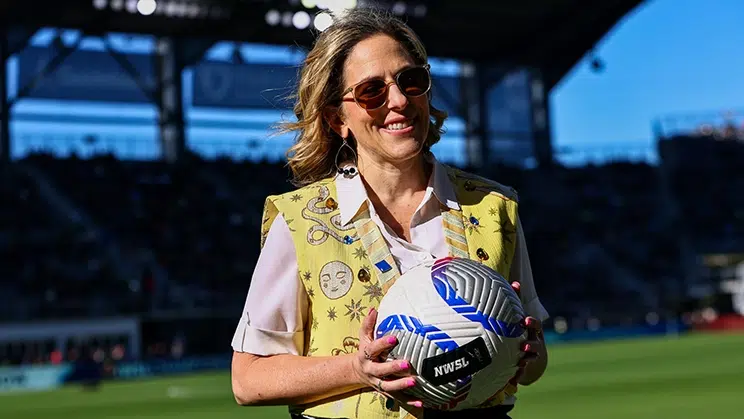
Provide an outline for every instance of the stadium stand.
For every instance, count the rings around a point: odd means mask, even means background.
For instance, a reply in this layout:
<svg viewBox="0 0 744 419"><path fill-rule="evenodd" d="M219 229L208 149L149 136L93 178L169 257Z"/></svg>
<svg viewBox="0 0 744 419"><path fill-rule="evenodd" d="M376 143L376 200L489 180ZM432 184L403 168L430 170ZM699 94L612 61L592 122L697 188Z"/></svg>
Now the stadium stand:
<svg viewBox="0 0 744 419"><path fill-rule="evenodd" d="M176 164L144 161L123 161L106 154L87 159L58 157L38 152L2 168L2 256L13 263L3 264L1 316L4 321L192 310L240 311L258 253L261 210L266 195L291 190L285 165L224 159L208 161L194 156ZM742 144L689 137L662 144L662 165L618 161L580 167L559 166L525 169L501 165L484 174L519 190L521 213L537 286L554 319L566 318L574 329L602 326L643 324L648 313L676 310L682 305L685 261L679 238L688 232L699 253L711 245L735 248L744 231L744 203L737 192L743 188ZM173 326L189 332L182 322L176 326L161 324L152 333L160 337L147 350L153 357L168 351ZM679 207L680 217L669 215Z"/></svg>
<svg viewBox="0 0 744 419"><path fill-rule="evenodd" d="M676 137L663 141L660 145L661 152L664 156L664 168L669 179L671 191L679 205L679 210L684 221L685 227L693 242L703 250L734 251L742 247L741 241L744 236L744 192L744 171L741 164L744 159L744 141L735 136L724 137L708 135L703 136L696 135L688 137Z"/></svg>
<svg viewBox="0 0 744 419"><path fill-rule="evenodd" d="M0 313L3 319L19 319L114 314L119 308L120 298L110 298L120 294L113 280L115 276L100 249L97 236L79 224L66 220L54 220L60 216L54 212L41 192L36 181L13 166L2 166L0 219L3 223L0 227L0 256L3 260L0 287ZM103 288L92 284L111 284Z"/></svg>
<svg viewBox="0 0 744 419"><path fill-rule="evenodd" d="M245 291L245 278L249 278L258 253L258 236L262 199L256 191L264 192L271 187L270 183L260 182L261 189L256 188L256 168L247 168L230 183L221 181L221 176L201 160L193 159L174 165L152 162L124 162L109 156L101 156L90 159L58 159L41 153L26 158L25 163L37 169L78 207L81 213L89 215L96 228L120 245L120 252L134 271L140 273L139 283L134 287L154 296L152 308L164 310L226 305L233 306L241 300L240 294ZM281 179L266 168L261 168L269 179Z"/></svg>
<svg viewBox="0 0 744 419"><path fill-rule="evenodd" d="M120 161L106 155L89 159L60 159L42 153L25 158L22 164L35 168L77 206L79 214L88 214L97 228L97 237L107 237L119 244L120 250L141 275L139 286L127 285L129 295L143 286L149 294L158 282L167 292L151 305L156 309L171 309L191 307L239 306L258 253L260 213L265 195L291 190L286 167L266 163L234 162L225 159L209 162L194 158L176 165L162 163ZM633 321L626 314L658 310L660 303L648 297L659 287L670 286L663 281L675 282L679 274L679 252L665 213L656 167L643 163L611 163L606 165L577 168L558 167L526 170L500 165L490 176L520 191L522 215L538 285L552 311L571 318L603 318L608 322ZM49 216L43 212L43 199L36 196L32 209L6 208L42 220ZM84 267L93 263L81 244L76 258L65 258ZM103 257L100 262L103 273L114 263ZM600 281L609 289L599 294L594 284ZM123 283L110 274L102 274L112 284ZM41 225L29 220L29 228Z"/></svg>

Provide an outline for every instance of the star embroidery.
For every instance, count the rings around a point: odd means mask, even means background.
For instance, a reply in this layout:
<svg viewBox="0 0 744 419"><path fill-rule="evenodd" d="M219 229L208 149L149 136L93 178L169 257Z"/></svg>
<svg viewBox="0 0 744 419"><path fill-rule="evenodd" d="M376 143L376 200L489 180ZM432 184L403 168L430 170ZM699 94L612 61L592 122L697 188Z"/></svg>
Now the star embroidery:
<svg viewBox="0 0 744 419"><path fill-rule="evenodd" d="M306 291L309 297L314 298L314 289L312 287L308 287Z"/></svg>
<svg viewBox="0 0 744 419"><path fill-rule="evenodd" d="M350 322L354 320L361 321L361 317L363 317L363 310L367 308L367 307L361 305L362 300L361 299L356 302L352 299L350 304L345 306L348 310L344 315L350 317Z"/></svg>
<svg viewBox="0 0 744 419"><path fill-rule="evenodd" d="M513 244L513 236L515 235L516 231L508 219L501 221L494 233L502 233L503 238L507 243Z"/></svg>
<svg viewBox="0 0 744 419"><path fill-rule="evenodd" d="M497 211L496 209L492 207L492 208L489 209L489 215L494 216L496 216L498 212Z"/></svg>
<svg viewBox="0 0 744 419"><path fill-rule="evenodd" d="M312 277L311 272L307 271L303 274L303 279L307 281L309 281L311 278Z"/></svg>
<svg viewBox="0 0 744 419"><path fill-rule="evenodd" d="M365 290L364 296L369 296L369 302L371 302L376 298L379 302L383 295L383 293L381 287L376 283L368 285L365 286Z"/></svg>
<svg viewBox="0 0 744 419"><path fill-rule="evenodd" d="M362 259L367 257L367 255L366 251L363 247L359 247L355 249L354 253L354 257L361 260Z"/></svg>
<svg viewBox="0 0 744 419"><path fill-rule="evenodd" d="M292 202L296 202L302 199L302 195L298 194L293 194L290 198L290 199Z"/></svg>
<svg viewBox="0 0 744 419"><path fill-rule="evenodd" d="M317 330L319 324L317 319L315 318L313 318L312 323L312 328L313 330Z"/></svg>
<svg viewBox="0 0 744 419"><path fill-rule="evenodd" d="M334 307L331 307L327 312L328 319L331 321L335 321L336 317L337 319L337 314Z"/></svg>

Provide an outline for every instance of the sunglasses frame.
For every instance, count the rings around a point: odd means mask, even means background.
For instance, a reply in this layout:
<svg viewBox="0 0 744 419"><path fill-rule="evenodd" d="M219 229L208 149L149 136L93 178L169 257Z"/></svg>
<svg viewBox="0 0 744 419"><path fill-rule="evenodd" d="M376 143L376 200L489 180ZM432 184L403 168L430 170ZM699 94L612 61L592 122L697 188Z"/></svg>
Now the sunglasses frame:
<svg viewBox="0 0 744 419"><path fill-rule="evenodd" d="M358 101L354 91L357 87L363 84L378 79L370 79L359 82L349 87L341 95L343 101L348 101L348 99L343 97L351 91L353 100L361 109L368 111L373 111L381 108L386 105L389 99L389 88L391 84L395 84L401 91L402 94L409 98L418 97L428 94L431 90L432 84L432 78L430 68L430 64L427 64L408 67L398 72L395 76L393 82L385 82L385 86L384 90L385 100L380 106L373 108L365 108ZM407 71L421 68L425 69L428 75L429 81L427 88L422 94L413 96L404 93L398 82L401 75L402 74Z"/></svg>

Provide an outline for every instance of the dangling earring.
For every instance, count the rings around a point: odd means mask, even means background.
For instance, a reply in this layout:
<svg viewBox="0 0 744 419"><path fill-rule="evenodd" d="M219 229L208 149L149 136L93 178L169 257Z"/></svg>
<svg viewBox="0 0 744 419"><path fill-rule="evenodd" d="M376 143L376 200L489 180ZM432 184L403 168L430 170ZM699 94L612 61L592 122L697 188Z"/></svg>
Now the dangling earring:
<svg viewBox="0 0 744 419"><path fill-rule="evenodd" d="M335 165L338 173L343 175L346 179L355 177L358 173L357 167L353 166L346 168L341 168L339 164L339 158L341 154L341 150L345 147L349 148L353 156L353 164L356 165L357 157L356 153L352 147L348 143L346 139L342 139L342 145L337 151L335 158Z"/></svg>

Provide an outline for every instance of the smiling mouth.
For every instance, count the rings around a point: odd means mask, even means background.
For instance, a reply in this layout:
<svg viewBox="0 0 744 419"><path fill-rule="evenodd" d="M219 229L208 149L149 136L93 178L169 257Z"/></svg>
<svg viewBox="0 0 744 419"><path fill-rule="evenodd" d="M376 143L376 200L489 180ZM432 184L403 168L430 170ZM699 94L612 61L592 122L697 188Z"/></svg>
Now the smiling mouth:
<svg viewBox="0 0 744 419"><path fill-rule="evenodd" d="M331 291L334 292L338 291L339 288L337 286L336 288L332 288Z"/></svg>
<svg viewBox="0 0 744 419"><path fill-rule="evenodd" d="M385 126L384 128L388 130L393 130L393 131L397 130L401 130L409 127L412 126L412 122L408 121L409 122L390 124Z"/></svg>
<svg viewBox="0 0 744 419"><path fill-rule="evenodd" d="M394 123L383 126L382 128L386 130L393 131L397 131L404 130L413 126L415 121L415 119L410 119L408 120Z"/></svg>

